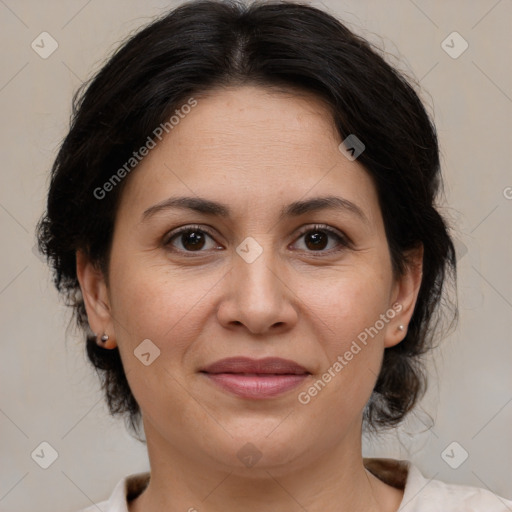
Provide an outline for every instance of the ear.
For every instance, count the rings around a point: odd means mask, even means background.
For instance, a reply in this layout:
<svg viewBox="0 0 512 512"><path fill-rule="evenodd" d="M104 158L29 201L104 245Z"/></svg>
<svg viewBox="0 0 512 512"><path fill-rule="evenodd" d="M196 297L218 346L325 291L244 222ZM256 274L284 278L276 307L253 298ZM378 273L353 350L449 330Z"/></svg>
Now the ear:
<svg viewBox="0 0 512 512"><path fill-rule="evenodd" d="M97 336L97 342L100 347L107 349L113 349L117 346L111 312L108 290L103 272L97 266L93 265L87 256L83 251L76 251L76 269L78 280L80 285L90 327ZM105 343L100 340L103 333L108 334L109 338Z"/></svg>
<svg viewBox="0 0 512 512"><path fill-rule="evenodd" d="M386 348L394 346L401 342L406 336L408 326L413 314L422 281L423 261L424 248L422 244L416 248L407 251L406 256L407 260L404 274L397 279L393 288L391 299L391 303L396 314L388 326L384 340L384 344ZM403 330L398 327L402 325Z"/></svg>

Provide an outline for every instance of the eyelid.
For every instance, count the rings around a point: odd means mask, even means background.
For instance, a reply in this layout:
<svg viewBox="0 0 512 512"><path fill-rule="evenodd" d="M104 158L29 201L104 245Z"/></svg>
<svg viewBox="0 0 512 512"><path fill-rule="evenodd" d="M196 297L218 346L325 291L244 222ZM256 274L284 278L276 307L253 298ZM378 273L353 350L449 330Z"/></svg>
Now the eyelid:
<svg viewBox="0 0 512 512"><path fill-rule="evenodd" d="M294 241L295 241L306 233L313 231L324 231L336 238L341 246L348 247L352 247L352 242L349 237L337 229L325 224L304 225L294 237ZM183 233L194 231L194 230L204 232L214 240L215 240L215 236L208 226L195 224L190 224L175 229L165 235L162 242L164 247L169 246L172 239L173 239ZM342 249L337 248L326 251L308 251L308 253L314 254L316 252L320 255L333 253ZM206 251L184 251L187 253L194 254L199 254ZM176 252L184 252L180 250L176 250Z"/></svg>
<svg viewBox="0 0 512 512"><path fill-rule="evenodd" d="M209 235L213 239L215 239L215 236L208 226L195 224L189 224L184 226L177 228L169 232L164 236L163 241L163 246L169 245L171 240L180 234L195 230L203 232ZM188 252L193 252L192 250Z"/></svg>
<svg viewBox="0 0 512 512"><path fill-rule="evenodd" d="M353 248L353 241L346 235L337 229L325 224L312 224L314 225L305 226L299 231L294 240L297 240L305 234L309 232L322 231L337 239L338 247L329 250L321 251L307 251L307 254L315 257L319 257L332 255L344 250Z"/></svg>
<svg viewBox="0 0 512 512"><path fill-rule="evenodd" d="M342 232L328 225L324 224L314 224L312 225L307 225L302 227L299 232L296 236L299 236L313 230L324 230L337 235L348 242L350 241L348 237ZM172 232L167 233L165 238L171 238L178 234L184 232L196 230L205 232L213 237L214 235L209 226L205 225L192 224L188 224L171 231Z"/></svg>
<svg viewBox="0 0 512 512"><path fill-rule="evenodd" d="M311 225L302 227L298 235L299 237L308 232L317 230L320 231L324 231L336 236L344 243L348 245L352 243L348 236L343 233L337 229L325 224L315 224Z"/></svg>

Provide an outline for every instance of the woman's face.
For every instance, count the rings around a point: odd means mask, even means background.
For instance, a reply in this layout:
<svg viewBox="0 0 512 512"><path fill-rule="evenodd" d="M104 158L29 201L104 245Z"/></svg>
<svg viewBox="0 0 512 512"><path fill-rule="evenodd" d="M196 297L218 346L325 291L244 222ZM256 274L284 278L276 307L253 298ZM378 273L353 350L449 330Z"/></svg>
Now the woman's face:
<svg viewBox="0 0 512 512"><path fill-rule="evenodd" d="M315 97L273 92L262 88L243 86L196 97L198 103L146 157L127 179L115 222L108 287L89 264L78 263L91 328L110 334L110 349L117 344L132 392L141 407L149 449L181 455L204 465L245 469L255 461L260 468L298 467L348 444L359 447L362 411L374 387L385 347L399 343L407 331L397 329L410 320L419 284L419 273L411 270L399 280L394 279L384 227L374 183L357 160L351 161L338 149L340 141L327 109ZM223 205L208 211L165 202L184 197ZM234 361L212 366L225 358L280 358L289 362ZM179 229L189 227L191 232L174 236Z"/></svg>

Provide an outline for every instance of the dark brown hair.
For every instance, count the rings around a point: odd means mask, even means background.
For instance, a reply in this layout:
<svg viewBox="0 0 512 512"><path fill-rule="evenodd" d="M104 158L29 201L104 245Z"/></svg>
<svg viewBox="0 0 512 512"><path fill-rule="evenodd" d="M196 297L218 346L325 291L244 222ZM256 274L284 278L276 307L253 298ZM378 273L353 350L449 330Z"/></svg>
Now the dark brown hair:
<svg viewBox="0 0 512 512"><path fill-rule="evenodd" d="M198 0L181 5L132 36L109 59L99 72L75 94L71 126L53 165L46 212L38 224L39 247L52 264L55 285L73 307L78 325L87 332L87 354L101 378L111 414L125 414L134 432L140 428L140 410L128 384L117 348L109 351L98 346L88 324L76 272L76 250L82 250L108 275L108 263L117 206L127 178L109 192L108 200L101 200L94 192L112 176L168 117L191 96L223 86L250 84L266 87L297 88L314 94L328 104L341 140L354 133L367 147L358 159L372 177L377 190L395 275L404 272L407 251L423 243L424 251L422 282L416 306L404 341L385 351L382 368L363 418L371 428L397 425L412 408L426 387L420 356L431 348L445 281L451 276L455 282L455 251L445 223L435 205L441 182L438 144L435 128L418 96L404 75L388 64L374 47L326 12L306 4L276 1L247 4L240 1Z"/></svg>

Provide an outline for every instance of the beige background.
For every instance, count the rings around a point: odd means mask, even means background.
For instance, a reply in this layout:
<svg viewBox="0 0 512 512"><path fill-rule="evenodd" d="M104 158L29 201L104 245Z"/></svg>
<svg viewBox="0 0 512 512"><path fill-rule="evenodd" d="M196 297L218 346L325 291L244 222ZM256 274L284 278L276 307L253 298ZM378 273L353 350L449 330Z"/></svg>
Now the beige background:
<svg viewBox="0 0 512 512"><path fill-rule="evenodd" d="M108 417L94 372L86 363L82 339L71 329L66 330L69 314L55 293L46 265L33 254L34 227L43 209L49 168L68 125L72 92L97 69L122 38L174 4L169 1L30 1L0 0L1 75L0 82L1 129L0 218L2 244L0 272L0 308L2 335L0 398L0 511L35 511L75 510L106 498L122 476L149 468L144 445L129 438L122 423ZM448 207L443 209L456 228L459 252L460 321L456 331L444 340L431 367L432 386L417 416L397 432L367 442L365 453L412 459L428 477L484 487L512 499L512 313L512 199L511 147L512 77L510 64L512 4L510 0L441 1L399 0L387 1L327 0L322 4L358 31L400 59L400 65L422 82L424 97L434 115L440 137ZM45 471L32 460L31 453L44 440L58 450L58 459ZM48 59L42 59L31 47L31 42L43 31L49 32L60 46ZM458 469L450 468L441 457L442 451L455 440L470 454ZM464 53L453 60L440 45L455 30L470 44ZM429 430L427 413L436 421ZM460 457L460 448L456 447L453 457Z"/></svg>

